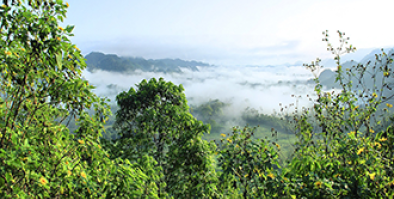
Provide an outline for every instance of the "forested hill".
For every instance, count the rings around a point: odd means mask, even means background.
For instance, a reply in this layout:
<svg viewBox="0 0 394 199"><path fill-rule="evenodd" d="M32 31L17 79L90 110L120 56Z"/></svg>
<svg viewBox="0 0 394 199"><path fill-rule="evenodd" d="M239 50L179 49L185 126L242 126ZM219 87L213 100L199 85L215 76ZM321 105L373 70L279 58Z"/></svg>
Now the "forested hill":
<svg viewBox="0 0 394 199"><path fill-rule="evenodd" d="M381 84L385 69L382 70L381 67L386 64L387 60L394 59L394 48L390 48L385 50L388 57L378 57L378 61L376 55L377 54L382 54L381 49L376 49L371 52L365 56L359 61L348 61L341 63L342 69L342 75L353 82L353 89L358 89L359 85L359 76L353 76L350 80L347 73L352 72L353 73L357 71L361 72L361 67L357 68L358 65L362 66L366 69L363 76L364 76L363 82L364 86L367 86L371 88L375 85L378 87L382 85ZM325 69L320 73L319 78L320 83L328 89L335 88L341 88L340 83L335 81L336 79L336 73L330 69ZM386 80L390 87L394 84L394 79L392 75ZM387 66L392 72L394 68L394 62L387 64ZM309 83L313 83L313 80L309 80ZM377 74L374 73L377 72Z"/></svg>
<svg viewBox="0 0 394 199"><path fill-rule="evenodd" d="M188 61L177 59L159 59L155 60L151 59L146 60L146 59L138 57L120 57L116 55L112 54L106 54L98 52L92 52L85 56L87 65L87 70L91 72L98 70L113 72L125 73L134 71L139 70L146 72L165 72L163 73L172 72L181 72L181 68L185 68L194 71L198 71L197 66L203 67L210 66L209 64L195 61Z"/></svg>

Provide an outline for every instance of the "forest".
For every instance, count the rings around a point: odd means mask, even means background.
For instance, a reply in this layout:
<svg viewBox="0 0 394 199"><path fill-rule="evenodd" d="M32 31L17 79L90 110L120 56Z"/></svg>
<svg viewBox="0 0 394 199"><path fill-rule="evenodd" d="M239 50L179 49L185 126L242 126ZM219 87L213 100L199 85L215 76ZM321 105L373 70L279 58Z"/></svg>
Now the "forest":
<svg viewBox="0 0 394 199"><path fill-rule="evenodd" d="M145 71L160 72L165 72L163 73L172 72L180 72L179 67L187 68L193 71L198 71L197 66L207 67L211 65L205 63L193 61L186 61L178 59L160 59L156 60L150 59L147 60L143 58L137 57L126 57L128 58L119 57L116 55L106 55L102 53L96 52L92 52L85 56L88 71L93 71L98 69L113 72L122 73L133 72L137 70Z"/></svg>
<svg viewBox="0 0 394 199"><path fill-rule="evenodd" d="M246 108L241 115L244 126L233 126L223 111L228 104L217 99L195 106L188 105L183 84L177 85L162 78L144 79L134 87L116 94L116 105L109 103L108 99L97 96L93 91L95 87L80 75L87 67L87 61L77 46L70 41L74 26L60 27L60 23L64 20L69 4L60 0L4 0L0 8L0 59L0 92L0 198L291 198L393 198L394 194L394 133L392 109L393 105L393 51L387 53L383 50L365 62L341 62L341 55L356 51L355 47L349 44L344 32L338 31L340 47L332 48L328 31L323 31L323 40L337 65L336 70L319 74L321 67L319 58L304 66L316 76L313 81L316 98L312 108L298 107L289 113L287 105L278 115L264 114L253 108ZM121 59L115 55L105 56L99 53L94 53L97 62L91 60L90 64L111 63L116 65L115 70L122 72L130 71L122 66L126 65L134 71L161 61L167 65L166 72L173 72L171 68L184 64L193 68L201 63L178 60L147 60L140 58ZM326 92L326 87L336 87L335 91Z"/></svg>

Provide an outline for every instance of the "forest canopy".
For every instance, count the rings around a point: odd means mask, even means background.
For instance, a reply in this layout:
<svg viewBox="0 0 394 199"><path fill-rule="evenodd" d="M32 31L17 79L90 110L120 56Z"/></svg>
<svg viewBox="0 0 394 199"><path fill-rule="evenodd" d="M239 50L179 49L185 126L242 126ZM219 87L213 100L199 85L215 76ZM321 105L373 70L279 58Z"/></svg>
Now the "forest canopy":
<svg viewBox="0 0 394 199"><path fill-rule="evenodd" d="M107 100L93 93L94 86L82 78L81 73L87 66L79 48L71 42L73 26L59 26L65 17L69 4L59 0L4 0L0 8L1 25L0 30L0 89L0 198L236 198L394 198L394 128L392 124L394 120L389 111L393 107L391 87L394 74L392 54L388 54L383 51L370 62L349 66L341 65L341 55L355 51L343 32L337 31L341 47L334 49L329 41L328 31L323 32L323 40L336 61L335 80L339 85L339 91L325 92L317 74L314 78L316 99L312 108L299 108L289 115L284 111L279 119L261 114L253 109L247 110L243 117L253 125L263 122L273 127L259 131L257 127L235 126L227 130L216 123L217 118L221 119L226 103L215 100L197 107L193 107L196 117L192 115L182 85L176 85L161 78L144 79L133 88L118 94L116 100L119 107L116 111L112 129L115 136L105 140L106 123L113 114ZM321 69L319 58L304 66L314 74ZM210 141L202 140L203 135L210 135L211 126L222 132ZM282 144L284 140L291 142L292 150ZM283 150L290 152L283 162ZM116 57L110 56L113 62L119 61ZM271 135L271 140L266 137L267 130ZM70 131L70 123L74 129Z"/></svg>

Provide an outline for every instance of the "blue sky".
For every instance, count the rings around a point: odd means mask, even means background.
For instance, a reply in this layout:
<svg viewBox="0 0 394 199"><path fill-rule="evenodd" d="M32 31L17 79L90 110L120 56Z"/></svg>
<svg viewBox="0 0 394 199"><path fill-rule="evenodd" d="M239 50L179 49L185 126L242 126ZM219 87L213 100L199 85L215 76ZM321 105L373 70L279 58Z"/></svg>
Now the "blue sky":
<svg viewBox="0 0 394 199"><path fill-rule="evenodd" d="M350 38L350 43L359 49L366 48L394 47L394 42L391 21L394 4L392 0L290 0L278 0L274 1L260 0L147 0L140 1L132 0L67 0L70 5L64 24L75 25L73 42L77 44L84 54L96 51L127 56L135 56L147 58L179 58L189 60L197 60L219 65L274 65L299 61L308 62L313 60L317 57L324 58L331 58L330 53L326 51L326 44L321 41L323 30L329 29L333 45L337 44L336 29L345 32Z"/></svg>

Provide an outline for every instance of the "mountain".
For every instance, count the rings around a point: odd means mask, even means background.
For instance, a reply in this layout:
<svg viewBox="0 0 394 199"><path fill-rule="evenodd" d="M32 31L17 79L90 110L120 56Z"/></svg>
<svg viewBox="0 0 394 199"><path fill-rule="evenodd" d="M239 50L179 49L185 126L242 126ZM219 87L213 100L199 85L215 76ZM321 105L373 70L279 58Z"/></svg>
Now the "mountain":
<svg viewBox="0 0 394 199"><path fill-rule="evenodd" d="M380 68L385 65L383 60L383 64L379 61L376 60L376 55L381 55L382 51L379 49L375 49L368 54L361 58L359 62L353 61L347 61L341 63L343 73L342 74L345 79L345 83L351 80L353 85L352 88L354 90L373 89L375 85L378 89L382 87L383 72ZM335 83L336 73L330 69L326 69L320 73L319 78L320 83L327 89L336 88L341 88L338 82ZM390 94L394 94L391 92L391 88L394 84L394 79L393 75L394 67L394 63L390 63L387 65L390 70L390 75L386 81L389 90L382 93L386 95ZM386 50L383 52L387 53L388 59L394 59L394 48ZM363 70L361 69L365 68L365 73L361 78L358 71ZM355 76L349 77L347 73L351 72L357 75ZM362 78L362 82L358 81ZM313 82L312 80L308 82ZM361 87L364 86L364 88Z"/></svg>
<svg viewBox="0 0 394 199"><path fill-rule="evenodd" d="M188 69L192 71L198 71L197 67L206 67L211 65L205 63L194 61L186 61L178 59L159 59L155 60L151 59L146 60L146 59L138 57L120 57L116 55L112 54L106 54L98 52L92 52L85 56L88 71L93 72L97 70L101 70L105 71L123 73L133 72L139 70L146 72L163 72L165 73L170 72L174 72L178 73L182 72L182 69Z"/></svg>
<svg viewBox="0 0 394 199"><path fill-rule="evenodd" d="M341 62L354 61L361 63L365 63L365 59L367 59L371 57L372 54L373 58L375 54L379 54L381 53L381 49L371 48L368 48L364 49L360 49L355 52L351 53L348 53L342 56L341 57ZM331 58L329 59L323 59L320 63L321 66L324 66L324 68L336 68L337 65L335 60ZM384 50L387 54L387 51L393 48L392 46L392 48L388 48Z"/></svg>

